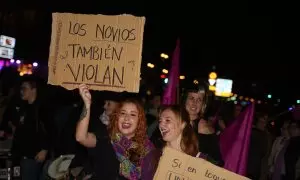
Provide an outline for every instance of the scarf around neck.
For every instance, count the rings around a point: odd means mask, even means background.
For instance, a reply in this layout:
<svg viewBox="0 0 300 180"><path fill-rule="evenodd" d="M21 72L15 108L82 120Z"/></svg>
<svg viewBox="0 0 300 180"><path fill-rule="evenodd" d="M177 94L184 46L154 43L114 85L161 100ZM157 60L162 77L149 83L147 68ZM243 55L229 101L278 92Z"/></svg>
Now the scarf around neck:
<svg viewBox="0 0 300 180"><path fill-rule="evenodd" d="M141 175L141 169L143 162L144 158L154 147L152 143L147 139L145 140L143 153L139 155L138 163L134 164L134 163L130 161L129 152L130 150L138 148L138 143L120 134L117 134L113 140L112 138L112 145L116 154L117 158L118 159L120 163L120 167L119 174L124 177L131 180L136 180L140 179Z"/></svg>

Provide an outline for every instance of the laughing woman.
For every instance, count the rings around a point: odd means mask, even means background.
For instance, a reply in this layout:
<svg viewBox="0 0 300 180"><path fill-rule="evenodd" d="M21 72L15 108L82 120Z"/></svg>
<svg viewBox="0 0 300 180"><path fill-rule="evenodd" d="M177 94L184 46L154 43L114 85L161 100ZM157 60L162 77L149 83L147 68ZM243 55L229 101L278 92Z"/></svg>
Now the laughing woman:
<svg viewBox="0 0 300 180"><path fill-rule="evenodd" d="M181 152L182 152L191 156L202 158L208 161L213 162L211 158L205 154L199 153L198 148L198 142L196 134L193 129L190 123L189 115L185 109L178 106L169 106L162 109L159 118L159 129L161 133L163 139L165 143L164 147L169 147ZM143 174L142 180L152 180L156 171L160 157L163 151L158 149L151 152L149 156L145 160L142 170Z"/></svg>
<svg viewBox="0 0 300 180"><path fill-rule="evenodd" d="M92 101L92 98L87 86L83 84L79 86L80 94L84 102L84 108L79 122L78 123L76 131L76 138L78 142L92 150L93 175L91 179L102 179L109 180L124 179L137 180L141 179L141 167L143 163L144 157L146 157L153 148L153 146L146 136L146 122L143 107L136 100L128 100L121 103L116 112L111 116L111 122L107 129L105 126L97 128L99 133L92 133L88 132L88 128L90 119L90 109Z"/></svg>

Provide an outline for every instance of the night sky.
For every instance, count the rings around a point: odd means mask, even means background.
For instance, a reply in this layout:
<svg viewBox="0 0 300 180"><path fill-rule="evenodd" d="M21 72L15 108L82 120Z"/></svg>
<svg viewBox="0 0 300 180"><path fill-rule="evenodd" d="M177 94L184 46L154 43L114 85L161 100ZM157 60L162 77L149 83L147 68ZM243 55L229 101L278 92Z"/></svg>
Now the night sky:
<svg viewBox="0 0 300 180"><path fill-rule="evenodd" d="M234 90L240 94L264 99L269 92L275 99L279 98L289 103L295 103L299 93L300 87L296 84L298 79L299 43L296 39L297 35L296 24L297 20L293 10L295 6L291 4L279 4L283 2L258 0L244 1L199 1L182 3L186 1L164 1L115 1L108 2L87 0L81 1L62 0L25 1L3 0L1 7L0 30L3 34L16 37L17 41L16 50L16 57L28 61L37 61L47 63L49 50L51 27L51 12L66 12L100 14L115 14L128 13L140 16L146 16L143 55L143 64L150 62L162 67L168 67L168 62L162 62L159 55L163 52L170 55L175 47L176 38L180 38L182 51L181 64L181 73L187 77L186 81L191 81L195 78L206 78L214 65L219 77L230 78L234 80ZM12 21L4 20L3 14L12 13Z"/></svg>

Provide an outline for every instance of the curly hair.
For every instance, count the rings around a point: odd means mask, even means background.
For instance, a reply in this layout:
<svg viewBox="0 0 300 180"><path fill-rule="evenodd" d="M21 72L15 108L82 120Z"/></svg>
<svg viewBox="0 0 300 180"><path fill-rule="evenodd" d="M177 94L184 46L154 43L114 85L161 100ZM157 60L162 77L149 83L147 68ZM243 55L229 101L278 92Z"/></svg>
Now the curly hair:
<svg viewBox="0 0 300 180"><path fill-rule="evenodd" d="M139 157L143 156L145 153L144 145L147 138L146 130L147 128L146 123L146 119L144 109L140 102L134 99L128 99L126 100L121 102L116 111L111 116L111 122L108 127L109 135L111 139L115 139L118 132L119 134L120 132L118 126L118 122L121 110L122 107L126 104L133 104L137 107L138 113L138 124L137 128L135 132L135 136L132 139L132 141L136 142L138 147L137 148L128 150L129 158L132 162L136 164L140 162L138 162Z"/></svg>
<svg viewBox="0 0 300 180"><path fill-rule="evenodd" d="M162 108L160 113L164 112L165 110L169 110L173 112L175 115L181 122L186 124L182 132L182 138L180 144L181 148L183 151L185 153L192 156L196 156L198 152L198 140L193 128L190 123L190 120L188 112L184 108L177 105L173 105L171 106L166 106Z"/></svg>

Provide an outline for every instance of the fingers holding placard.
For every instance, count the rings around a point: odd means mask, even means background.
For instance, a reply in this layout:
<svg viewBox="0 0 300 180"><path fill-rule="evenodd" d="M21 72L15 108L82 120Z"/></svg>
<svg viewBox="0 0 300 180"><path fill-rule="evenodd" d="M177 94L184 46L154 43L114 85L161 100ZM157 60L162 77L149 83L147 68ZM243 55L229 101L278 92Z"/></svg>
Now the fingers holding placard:
<svg viewBox="0 0 300 180"><path fill-rule="evenodd" d="M90 107L91 105L92 99L91 94L87 85L86 84L83 84L79 85L79 92L82 99L83 100L86 107Z"/></svg>

